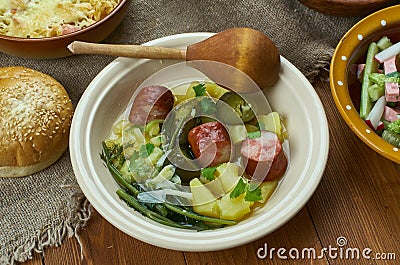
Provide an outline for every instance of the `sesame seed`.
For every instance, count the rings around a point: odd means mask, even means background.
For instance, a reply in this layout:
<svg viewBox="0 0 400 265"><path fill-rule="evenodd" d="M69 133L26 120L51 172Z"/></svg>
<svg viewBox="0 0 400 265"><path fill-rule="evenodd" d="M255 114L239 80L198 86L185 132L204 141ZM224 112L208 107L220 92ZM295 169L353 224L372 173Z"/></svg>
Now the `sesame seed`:
<svg viewBox="0 0 400 265"><path fill-rule="evenodd" d="M69 123L72 116L64 117L60 114L66 109L71 110L68 96L59 93L60 90L59 85L49 81L45 83L31 76L38 73L34 71L26 71L22 69L19 73L9 71L7 67L0 70L0 78L5 79L14 80L15 85L3 86L0 87L0 111L1 115L0 126L0 134L1 144L11 141L17 141L21 143L33 140L35 136L43 136L53 138L45 133L50 130L55 135L67 118ZM42 79L47 79L47 75L42 75Z"/></svg>

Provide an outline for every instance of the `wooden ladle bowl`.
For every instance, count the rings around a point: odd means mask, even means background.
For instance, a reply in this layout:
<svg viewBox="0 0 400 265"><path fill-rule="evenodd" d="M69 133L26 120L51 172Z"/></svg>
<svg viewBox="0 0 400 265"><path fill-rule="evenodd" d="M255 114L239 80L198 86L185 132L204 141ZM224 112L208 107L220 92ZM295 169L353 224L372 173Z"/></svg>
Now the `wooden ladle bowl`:
<svg viewBox="0 0 400 265"><path fill-rule="evenodd" d="M371 13L379 9L398 3L398 1L394 0L299 0L300 3L318 12L323 13L328 15L348 17L353 16L363 16Z"/></svg>
<svg viewBox="0 0 400 265"><path fill-rule="evenodd" d="M280 55L276 46L266 35L259 31L251 28L233 28L218 33L200 42L188 46L186 50L176 49L164 47L152 47L136 45L122 45L90 43L76 41L67 46L73 54L101 54L137 58L160 59L168 59L192 61L210 61L222 63L232 67L239 71L229 73L236 73L240 71L249 77L262 89L266 89L273 86L277 81L279 77L280 67ZM219 75L218 69L208 69L209 65L203 68L201 64L196 64L196 68L204 73L212 79L212 75L216 70ZM244 80L240 74L226 79L236 79L238 84ZM242 83L240 91L236 92L250 93Z"/></svg>

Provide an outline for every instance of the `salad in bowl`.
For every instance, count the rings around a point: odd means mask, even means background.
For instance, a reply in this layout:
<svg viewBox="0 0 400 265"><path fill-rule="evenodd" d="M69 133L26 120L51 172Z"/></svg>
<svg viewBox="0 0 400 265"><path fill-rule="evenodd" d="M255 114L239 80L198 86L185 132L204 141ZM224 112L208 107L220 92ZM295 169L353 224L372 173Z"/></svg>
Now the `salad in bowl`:
<svg viewBox="0 0 400 265"><path fill-rule="evenodd" d="M400 63L400 42L393 44L390 38L384 36L379 41L370 43L368 47L367 55L364 63L357 64L357 76L362 86L360 100L360 115L371 129L380 135L383 139L397 148L400 148L400 107L398 102L400 102L400 95L399 91L400 75L399 71Z"/></svg>

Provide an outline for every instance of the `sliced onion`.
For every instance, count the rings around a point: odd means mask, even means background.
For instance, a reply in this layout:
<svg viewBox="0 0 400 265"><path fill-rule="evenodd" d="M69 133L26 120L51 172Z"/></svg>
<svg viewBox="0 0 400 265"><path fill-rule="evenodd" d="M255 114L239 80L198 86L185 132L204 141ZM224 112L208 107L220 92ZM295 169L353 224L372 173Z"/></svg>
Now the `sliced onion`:
<svg viewBox="0 0 400 265"><path fill-rule="evenodd" d="M392 57L395 56L400 53L400 42L397 43L382 51L375 55L375 59L379 62L382 63Z"/></svg>
<svg viewBox="0 0 400 265"><path fill-rule="evenodd" d="M192 199L192 194L193 193L176 190L170 189L163 189L159 190L155 190L143 192L139 193L137 197L140 202L151 203L162 203L167 201L167 195L171 195L171 196L184 198L190 200Z"/></svg>
<svg viewBox="0 0 400 265"><path fill-rule="evenodd" d="M384 109L386 105L386 101L385 96L381 96L377 101L365 120L366 123L374 130L376 130L377 129L381 118L382 118L384 111Z"/></svg>
<svg viewBox="0 0 400 265"><path fill-rule="evenodd" d="M149 203L161 203L165 202L166 198L166 194L164 190L156 190L152 191L142 192L138 194L137 198L140 202Z"/></svg>

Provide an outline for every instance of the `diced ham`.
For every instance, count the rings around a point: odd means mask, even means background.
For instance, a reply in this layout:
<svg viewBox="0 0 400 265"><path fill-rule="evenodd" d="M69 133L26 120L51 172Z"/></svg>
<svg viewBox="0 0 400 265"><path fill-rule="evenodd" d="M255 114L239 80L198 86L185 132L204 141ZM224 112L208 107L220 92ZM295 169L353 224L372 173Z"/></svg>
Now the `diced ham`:
<svg viewBox="0 0 400 265"><path fill-rule="evenodd" d="M357 64L359 65L355 65L355 70L351 69L349 70L356 74L356 77L359 82L363 82L362 81L364 74L365 64ZM383 73L383 72L380 68L379 70L378 68L377 73Z"/></svg>
<svg viewBox="0 0 400 265"><path fill-rule="evenodd" d="M391 102L395 102L400 101L400 94L399 87L398 83L385 83L385 95L386 101ZM392 73L397 71L396 64L396 56L394 56L383 62L385 75L386 74Z"/></svg>
<svg viewBox="0 0 400 265"><path fill-rule="evenodd" d="M392 73L397 71L395 61L396 61L396 57L394 56L388 59L389 60L384 61L384 68L385 74L387 74Z"/></svg>
<svg viewBox="0 0 400 265"><path fill-rule="evenodd" d="M361 83L362 77L363 79L364 72L365 64L359 64L357 68L357 78Z"/></svg>
<svg viewBox="0 0 400 265"><path fill-rule="evenodd" d="M391 122L395 121L399 119L399 116L398 116L400 113L398 112L394 109L387 106L385 106L384 113L382 118L386 120Z"/></svg>
<svg viewBox="0 0 400 265"><path fill-rule="evenodd" d="M385 83L385 95L386 101L391 102L396 102L400 100L400 94L399 87L397 83Z"/></svg>
<svg viewBox="0 0 400 265"><path fill-rule="evenodd" d="M63 35L67 34L72 33L81 29L80 27L72 25L66 24L62 26L62 35Z"/></svg>

